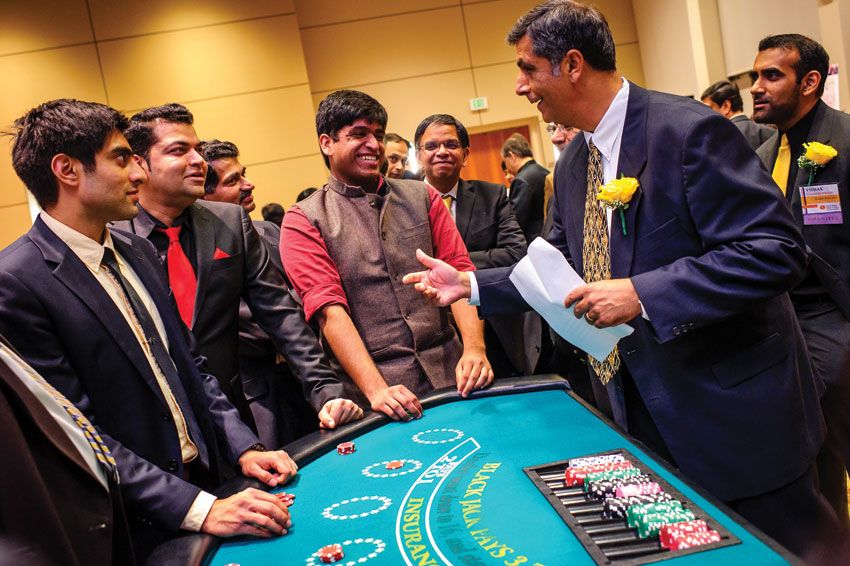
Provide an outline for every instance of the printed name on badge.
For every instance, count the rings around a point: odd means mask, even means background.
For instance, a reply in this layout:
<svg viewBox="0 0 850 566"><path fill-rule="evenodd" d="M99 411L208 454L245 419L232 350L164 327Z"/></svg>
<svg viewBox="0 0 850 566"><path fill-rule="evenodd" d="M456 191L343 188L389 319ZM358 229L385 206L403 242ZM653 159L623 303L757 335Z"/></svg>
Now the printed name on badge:
<svg viewBox="0 0 850 566"><path fill-rule="evenodd" d="M837 183L825 185L801 186L801 201L804 225L833 224L843 224L843 218Z"/></svg>

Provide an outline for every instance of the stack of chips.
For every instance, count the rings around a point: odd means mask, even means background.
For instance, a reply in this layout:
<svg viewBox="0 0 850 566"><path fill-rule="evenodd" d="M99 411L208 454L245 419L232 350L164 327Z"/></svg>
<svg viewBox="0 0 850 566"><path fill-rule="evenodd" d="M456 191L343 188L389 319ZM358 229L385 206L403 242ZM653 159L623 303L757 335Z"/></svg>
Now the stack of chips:
<svg viewBox="0 0 850 566"><path fill-rule="evenodd" d="M628 525L635 528L643 518L648 515L669 512L684 510L682 503L677 500L672 500L667 502L662 502L650 503L639 505L634 505L628 508L626 515Z"/></svg>
<svg viewBox="0 0 850 566"><path fill-rule="evenodd" d="M695 520L695 515L689 510L682 509L680 510L663 512L645 515L637 522L638 533L641 538L645 538L657 536L661 527L668 524Z"/></svg>
<svg viewBox="0 0 850 566"><path fill-rule="evenodd" d="M615 497L620 498L659 493L663 491L659 484L649 481L651 482L638 484L636 483L631 483L627 485L622 485L616 488L614 495Z"/></svg>
<svg viewBox="0 0 850 566"><path fill-rule="evenodd" d="M276 497L288 506L290 506L294 503L295 495L290 493L284 492L274 493L275 497Z"/></svg>
<svg viewBox="0 0 850 566"><path fill-rule="evenodd" d="M341 544L332 544L321 548L317 553L319 558L322 563L334 563L344 558L344 553Z"/></svg>
<svg viewBox="0 0 850 566"><path fill-rule="evenodd" d="M629 507L633 505L639 505L649 503L663 502L672 500L672 496L666 492L659 492L661 493L635 496L624 498L609 498L604 500L604 513L607 518L626 518L626 514Z"/></svg>
<svg viewBox="0 0 850 566"><path fill-rule="evenodd" d="M568 465L570 467L581 467L592 466L602 464L607 464L627 461L622 455L622 454L617 453L605 455L581 457L570 459Z"/></svg>
<svg viewBox="0 0 850 566"><path fill-rule="evenodd" d="M705 522L701 520L693 520L691 521L674 523L665 525L659 529L659 536L662 547L673 550L706 544L713 542L717 542L722 539L717 531L710 530Z"/></svg>
<svg viewBox="0 0 850 566"><path fill-rule="evenodd" d="M626 469L634 469L633 464L627 461L617 461L615 462L608 462L592 464L581 466L571 466L566 469L565 476L565 485L568 487L577 485L582 483L588 475L602 472Z"/></svg>
<svg viewBox="0 0 850 566"><path fill-rule="evenodd" d="M631 476L594 481L589 484L586 484L588 496L593 499L606 499L615 496L617 489L623 486L647 484L653 482L652 478L646 475L635 475Z"/></svg>
<svg viewBox="0 0 850 566"><path fill-rule="evenodd" d="M337 451L339 455L346 455L351 454L355 452L355 446L354 442L342 442L337 447Z"/></svg>

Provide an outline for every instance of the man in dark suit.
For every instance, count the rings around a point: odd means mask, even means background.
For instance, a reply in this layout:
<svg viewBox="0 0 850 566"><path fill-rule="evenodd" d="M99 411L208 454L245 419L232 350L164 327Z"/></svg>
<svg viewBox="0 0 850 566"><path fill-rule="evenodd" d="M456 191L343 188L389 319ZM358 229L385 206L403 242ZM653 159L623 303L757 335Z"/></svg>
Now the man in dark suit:
<svg viewBox="0 0 850 566"><path fill-rule="evenodd" d="M198 201L204 194L207 166L199 152L200 141L194 129L192 114L181 104L168 104L138 112L131 118L126 137L149 175L139 188L139 215L134 219L114 224L118 228L141 236L153 242L168 272L168 277L182 318L198 341L200 352L207 357L209 371L218 378L221 386L247 423L253 422L242 388L238 357L239 303L244 299L259 325L274 341L277 351L284 355L318 408L338 398L341 393L340 382L330 368L313 332L307 325L301 308L287 291L283 278L270 261L267 247L263 244L243 207L227 203ZM357 414L351 401L333 403L333 413L325 424L341 424Z"/></svg>
<svg viewBox="0 0 850 566"><path fill-rule="evenodd" d="M97 450L85 437L85 430L93 430L91 423L83 416L85 423L79 426L71 414L34 372L0 334L0 437L0 474L9 492L0 501L0 564L123 566L135 563L117 477L109 461L99 461Z"/></svg>
<svg viewBox="0 0 850 566"><path fill-rule="evenodd" d="M729 121L692 100L644 90L626 81L616 73L613 41L605 18L594 9L575 2L551 0L523 15L507 37L516 47L519 70L515 91L537 105L546 121L572 124L584 131L584 143L571 143L557 165L553 231L548 238L589 282L567 293L564 305L596 328L628 323L635 329L606 360L590 360L596 379L604 382L615 421L781 543L818 564L834 561L841 538L834 515L814 488L813 462L824 435L817 386L787 292L802 276L806 262L801 235L758 159ZM480 301L483 316L528 307L508 277L511 269L483 270L474 275L459 273L420 254L429 270L404 278L439 304L467 296ZM623 174L639 183L626 211L607 214L596 198L600 185Z"/></svg>
<svg viewBox="0 0 850 566"><path fill-rule="evenodd" d="M345 402L341 399L334 399L325 403L321 394L313 394L313 389L305 392L315 403L313 408L305 400L305 393L300 383L277 350L269 335L256 323L249 307L244 300L240 300L239 313L239 364L244 395L249 405L261 442L268 446L283 446L296 439L318 429L320 422L322 427L334 428L336 424L331 415L339 413L336 406ZM239 150L232 142L213 140L203 143L202 154L207 164L204 200L240 204L248 213L255 209L252 193L256 186L245 176L246 169L239 161ZM280 227L272 222L252 221L269 253L269 259L283 279L284 290L297 302L284 272L279 251ZM343 422L360 416L363 412L355 403L348 403L345 408L357 414L341 416Z"/></svg>
<svg viewBox="0 0 850 566"><path fill-rule="evenodd" d="M444 114L435 114L424 119L417 127L414 137L417 161L425 173L425 182L439 192L452 217L476 269L514 265L526 252L525 238L516 220L504 186L477 180L468 181L460 178L461 170L465 165L469 155L469 135L462 123L452 116ZM524 336L523 330L525 315L506 315L485 320L484 333L486 349L496 378L514 375L533 375L540 353L540 327L538 319L536 336Z"/></svg>
<svg viewBox="0 0 850 566"><path fill-rule="evenodd" d="M725 80L716 82L707 88L701 95L701 101L717 112L730 119L748 141L755 150L774 134L776 130L772 128L755 122L743 113L743 102L737 84Z"/></svg>
<svg viewBox="0 0 850 566"><path fill-rule="evenodd" d="M758 154L783 191L805 240L810 261L804 279L789 293L799 320L815 367L826 386L822 404L828 428L826 443L818 458L818 471L821 490L844 521L850 523L847 500L846 471L850 464L850 318L850 233L843 219L844 207L850 205L850 116L831 108L821 100L830 57L820 44L804 36L789 34L769 37L762 40L754 66L757 78L752 88L756 121L777 124L779 132L758 149ZM805 154L804 142L818 142L832 146L838 153L812 176L809 168L798 164L798 159ZM814 197L831 204L833 211L824 213L817 207L803 207L806 200L812 201Z"/></svg>
<svg viewBox="0 0 850 566"><path fill-rule="evenodd" d="M145 239L105 228L108 222L135 217L138 188L146 176L122 133L129 124L123 115L101 104L59 99L41 105L17 120L13 152L13 167L44 210L28 232L0 253L0 330L34 368L93 422L115 459L138 558L142 560L153 546L182 528L224 536L240 533L267 536L283 533L289 525L288 509L267 493L250 489L220 501L204 490L217 486L227 466L239 466L244 475L255 477L273 486L288 480L298 469L284 451L263 452L212 376L202 373L203 359L192 354L187 341L190 336L176 314L154 250Z"/></svg>
<svg viewBox="0 0 850 566"><path fill-rule="evenodd" d="M541 235L544 219L545 178L550 172L535 161L528 141L520 134L516 133L510 136L504 143L501 149L501 154L507 171L515 176L511 182L509 196L518 223L523 231L527 244L531 243L536 237Z"/></svg>

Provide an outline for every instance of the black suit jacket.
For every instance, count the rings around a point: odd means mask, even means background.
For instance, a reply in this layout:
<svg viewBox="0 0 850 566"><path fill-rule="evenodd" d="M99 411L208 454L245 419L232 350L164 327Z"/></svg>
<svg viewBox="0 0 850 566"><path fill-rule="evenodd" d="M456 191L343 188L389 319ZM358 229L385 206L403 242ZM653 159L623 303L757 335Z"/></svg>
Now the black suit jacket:
<svg viewBox="0 0 850 566"><path fill-rule="evenodd" d="M338 395L333 386L339 382L329 366L315 335L307 325L302 309L289 292L285 281L273 264L268 249L261 240L244 208L235 204L199 201L187 209L195 246L197 286L194 314L191 330L197 340L201 353L208 358L208 368L219 380L232 401L240 407L242 416L250 423L251 417L243 396L238 359L239 305L243 298L257 323L268 335L286 359L297 377L313 392L314 402L322 404ZM115 227L145 237L149 236L155 226L149 217L141 215L134 220L115 223Z"/></svg>
<svg viewBox="0 0 850 566"><path fill-rule="evenodd" d="M754 150L758 148L772 136L776 133L775 129L755 122L742 113L732 117L731 121L745 137Z"/></svg>
<svg viewBox="0 0 850 566"><path fill-rule="evenodd" d="M97 280L73 252L38 218L30 231L0 253L0 330L24 358L88 417L97 428L118 462L122 494L130 519L175 532L201 488L185 482L179 438L156 377L130 326ZM206 467L214 481L222 479L222 467L233 464L257 440L222 393L215 378L198 372L199 359L194 358L187 344L188 333L178 316L152 245L141 237L112 231L116 251L136 273L150 296L161 317L178 377L168 382L199 449L198 465Z"/></svg>
<svg viewBox="0 0 850 566"><path fill-rule="evenodd" d="M545 179L550 172L532 159L520 168L511 184L510 193L510 200L514 210L515 217L525 236L527 245L531 243L535 238L541 234L544 219Z"/></svg>
<svg viewBox="0 0 850 566"><path fill-rule="evenodd" d="M724 501L765 493L798 478L810 467L825 435L817 383L797 320L786 291L799 281L806 265L803 239L770 176L729 120L694 100L648 91L631 83L617 174L637 178L640 185L625 213L626 235L615 218L610 230L611 279L630 278L651 320L638 316L629 323L636 331L619 342L619 352L678 467ZM579 273L583 273L582 252L588 149L582 136L575 137L556 166L554 226L548 240L561 250ZM483 315L522 306L521 297L507 278L509 270L488 270L477 273Z"/></svg>
<svg viewBox="0 0 850 566"><path fill-rule="evenodd" d="M134 561L127 522L120 493L117 486L110 477L108 490L99 482L64 431L40 401L6 364L0 360L0 455L0 476L7 491L0 501L0 563L95 566L132 565ZM11 347L1 335L0 341Z"/></svg>
<svg viewBox="0 0 850 566"><path fill-rule="evenodd" d="M799 168L793 187L790 204L795 219L802 232L808 249L811 265L830 296L846 318L850 321L850 230L848 226L850 222L850 115L833 109L821 101L815 111L807 142L815 141L832 146L838 151L837 156L830 161L816 174L813 184L837 184L844 220L844 224L803 225L800 187L808 184L808 168ZM756 151L769 171L773 168L779 145L779 133L775 131L773 136Z"/></svg>

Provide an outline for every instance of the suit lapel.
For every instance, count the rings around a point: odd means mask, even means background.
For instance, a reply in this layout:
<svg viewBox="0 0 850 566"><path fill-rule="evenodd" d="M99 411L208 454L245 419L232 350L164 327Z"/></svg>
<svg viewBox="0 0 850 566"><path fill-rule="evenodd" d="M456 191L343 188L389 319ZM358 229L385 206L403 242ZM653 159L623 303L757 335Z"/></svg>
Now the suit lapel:
<svg viewBox="0 0 850 566"><path fill-rule="evenodd" d="M29 233L30 237L40 250L48 263L56 264L52 274L88 307L94 317L101 323L118 345L120 350L138 370L148 384L164 403L164 398L146 358L132 330L115 304L83 262L38 218ZM126 258L125 250L119 250L122 256Z"/></svg>
<svg viewBox="0 0 850 566"><path fill-rule="evenodd" d="M458 230L463 240L466 240L472 211L474 207L475 193L475 187L470 183L461 179L458 186L455 216L455 222Z"/></svg>
<svg viewBox="0 0 850 566"><path fill-rule="evenodd" d="M195 244L197 277L197 286L192 326L197 320L198 314L202 309L215 252L215 233L213 223L208 210L193 204L189 209L189 215L192 227L192 232Z"/></svg>
<svg viewBox="0 0 850 566"><path fill-rule="evenodd" d="M582 254L585 207L587 188L587 171L589 151L582 134L582 138L578 144L571 143L569 147L577 146L576 152L572 158L567 157L566 162L573 163L569 170L573 180L566 187L572 187L561 210L571 217L568 228L565 215L561 214L564 231L572 229L572 237L568 241L576 242L578 246L570 250L575 269L579 274L583 274L583 254Z"/></svg>
<svg viewBox="0 0 850 566"><path fill-rule="evenodd" d="M630 82L628 106L622 136L616 177L633 177L639 180L647 161L646 149L647 145L646 132L646 123L648 108L648 92ZM629 277L634 256L637 212L640 205L642 191L639 187L624 213L626 228L626 235L624 235L619 211L614 210L611 219L610 235L611 279Z"/></svg>

